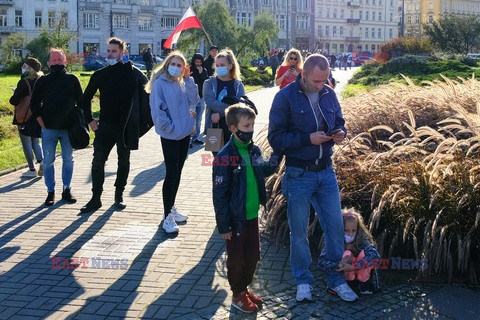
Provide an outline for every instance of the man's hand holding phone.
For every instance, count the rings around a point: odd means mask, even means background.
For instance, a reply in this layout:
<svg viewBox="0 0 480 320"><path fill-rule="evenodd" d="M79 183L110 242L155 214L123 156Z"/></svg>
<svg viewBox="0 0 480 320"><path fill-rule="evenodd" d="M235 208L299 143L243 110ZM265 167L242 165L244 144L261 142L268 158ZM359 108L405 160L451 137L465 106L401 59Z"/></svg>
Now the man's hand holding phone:
<svg viewBox="0 0 480 320"><path fill-rule="evenodd" d="M345 137L345 133L342 129L338 128L339 129L335 129L327 133L328 136L331 136L334 142L334 143L339 144L342 142Z"/></svg>

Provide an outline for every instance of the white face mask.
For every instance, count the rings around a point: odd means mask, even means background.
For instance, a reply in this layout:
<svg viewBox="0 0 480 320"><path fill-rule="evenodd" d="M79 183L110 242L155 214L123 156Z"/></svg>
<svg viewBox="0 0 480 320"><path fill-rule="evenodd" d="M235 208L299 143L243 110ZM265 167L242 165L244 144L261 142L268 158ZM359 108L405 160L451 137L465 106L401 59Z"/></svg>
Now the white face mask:
<svg viewBox="0 0 480 320"><path fill-rule="evenodd" d="M178 77L180 76L182 71L179 67L171 65L169 65L168 68L168 73L173 77Z"/></svg>
<svg viewBox="0 0 480 320"><path fill-rule="evenodd" d="M351 236L344 234L344 238L346 243L350 243L354 241L355 240L355 236Z"/></svg>
<svg viewBox="0 0 480 320"><path fill-rule="evenodd" d="M107 57L106 62L110 65L114 65L118 62L117 59L108 59Z"/></svg>

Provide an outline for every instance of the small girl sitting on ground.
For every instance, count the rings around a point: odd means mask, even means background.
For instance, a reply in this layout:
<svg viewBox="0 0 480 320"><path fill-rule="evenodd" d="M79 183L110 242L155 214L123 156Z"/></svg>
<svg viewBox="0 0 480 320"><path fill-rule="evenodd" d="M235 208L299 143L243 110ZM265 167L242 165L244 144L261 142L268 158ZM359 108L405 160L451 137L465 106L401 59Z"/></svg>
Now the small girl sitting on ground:
<svg viewBox="0 0 480 320"><path fill-rule="evenodd" d="M339 264L337 271L343 271L347 281L351 281L358 280L360 294L371 294L379 290L381 286L378 270L380 258L379 254L377 250L375 241L365 225L363 218L359 213L352 209L348 209L342 213L344 225L345 251L342 259Z"/></svg>

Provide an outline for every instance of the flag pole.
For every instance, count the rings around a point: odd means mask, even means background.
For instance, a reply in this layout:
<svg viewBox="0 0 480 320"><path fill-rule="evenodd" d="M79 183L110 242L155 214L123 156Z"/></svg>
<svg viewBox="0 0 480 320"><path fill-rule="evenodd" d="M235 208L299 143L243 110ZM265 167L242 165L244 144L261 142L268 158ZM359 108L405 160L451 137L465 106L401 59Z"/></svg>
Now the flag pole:
<svg viewBox="0 0 480 320"><path fill-rule="evenodd" d="M213 44L208 34L204 28L202 26L202 30L203 30L208 41L210 45L214 45Z"/></svg>

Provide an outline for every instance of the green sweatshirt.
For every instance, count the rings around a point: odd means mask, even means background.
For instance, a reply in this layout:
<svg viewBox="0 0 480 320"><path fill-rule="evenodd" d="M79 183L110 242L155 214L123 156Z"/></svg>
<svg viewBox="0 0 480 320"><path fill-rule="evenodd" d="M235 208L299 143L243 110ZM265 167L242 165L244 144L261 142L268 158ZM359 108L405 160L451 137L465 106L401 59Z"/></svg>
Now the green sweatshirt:
<svg viewBox="0 0 480 320"><path fill-rule="evenodd" d="M253 142L244 143L235 138L233 140L240 154L245 162L246 166L246 183L247 187L246 194L246 219L250 220L258 218L258 211L260 206L260 202L257 182L254 173L254 171L251 164L250 157L248 150L248 146Z"/></svg>

